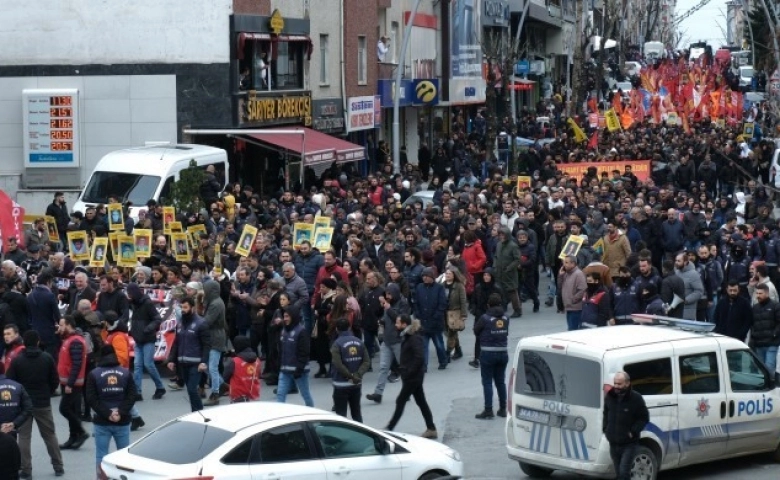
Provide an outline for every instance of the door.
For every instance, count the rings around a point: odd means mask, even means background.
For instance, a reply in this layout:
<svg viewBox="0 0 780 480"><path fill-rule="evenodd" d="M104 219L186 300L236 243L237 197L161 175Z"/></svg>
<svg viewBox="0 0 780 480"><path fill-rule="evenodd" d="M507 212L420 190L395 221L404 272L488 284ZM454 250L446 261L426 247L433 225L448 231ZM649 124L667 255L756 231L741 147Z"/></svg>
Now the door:
<svg viewBox="0 0 780 480"><path fill-rule="evenodd" d="M362 479L379 480L397 480L402 478L402 465L398 455L390 453L386 454L381 453L385 449L386 442L384 438L369 431L350 424L337 421L319 421L309 423L323 453L322 462L327 473L327 480L358 480Z"/></svg>
<svg viewBox="0 0 780 480"><path fill-rule="evenodd" d="M780 436L780 405L777 398L777 392L773 387L769 372L753 353L747 349L723 350L726 361L723 369L728 369L728 454L732 454L756 452L769 450L777 446L777 440Z"/></svg>
<svg viewBox="0 0 780 480"><path fill-rule="evenodd" d="M305 432L303 423L296 423L273 428L256 435L253 442L250 462L251 480L281 480L291 478L298 480L322 480L326 474L325 468L322 463L317 457L316 453Z"/></svg>
<svg viewBox="0 0 780 480"><path fill-rule="evenodd" d="M675 352L677 356L679 393L678 398L678 407L680 455L680 465L688 465L718 458L726 452L728 436L726 425L727 421L727 398L720 358L721 354L715 343L708 339L702 339L708 341L702 342L689 341L675 344Z"/></svg>

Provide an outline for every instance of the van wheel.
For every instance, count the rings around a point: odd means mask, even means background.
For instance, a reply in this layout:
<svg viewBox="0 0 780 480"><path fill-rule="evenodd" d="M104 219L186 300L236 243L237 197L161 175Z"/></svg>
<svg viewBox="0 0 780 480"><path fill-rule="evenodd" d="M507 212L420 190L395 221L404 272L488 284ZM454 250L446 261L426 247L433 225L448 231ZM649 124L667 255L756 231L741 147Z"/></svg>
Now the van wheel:
<svg viewBox="0 0 780 480"><path fill-rule="evenodd" d="M776 462L780 462L780 445L779 443L777 447L775 450L771 455L773 460Z"/></svg>
<svg viewBox="0 0 780 480"><path fill-rule="evenodd" d="M520 467L522 472L528 476L532 478L547 478L551 476L554 470L545 468L533 465L523 462L519 462Z"/></svg>
<svg viewBox="0 0 780 480"><path fill-rule="evenodd" d="M656 480L658 473L658 460L652 450L644 446L640 445L636 447L632 463L631 476L631 480Z"/></svg>

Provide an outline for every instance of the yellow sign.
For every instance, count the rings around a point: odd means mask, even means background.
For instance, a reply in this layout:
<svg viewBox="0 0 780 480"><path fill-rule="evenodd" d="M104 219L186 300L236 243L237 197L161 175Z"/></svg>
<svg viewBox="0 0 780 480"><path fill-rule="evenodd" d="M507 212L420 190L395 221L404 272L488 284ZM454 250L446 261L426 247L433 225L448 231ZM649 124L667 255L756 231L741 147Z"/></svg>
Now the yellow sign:
<svg viewBox="0 0 780 480"><path fill-rule="evenodd" d="M416 87L415 92L416 97L420 102L424 103L428 103L432 101L436 98L437 93L437 89L433 82L426 80L418 83Z"/></svg>
<svg viewBox="0 0 780 480"><path fill-rule="evenodd" d="M621 130L621 126L619 118L614 109L610 109L605 112L605 117L607 129L611 132Z"/></svg>
<svg viewBox="0 0 780 480"><path fill-rule="evenodd" d="M307 126L311 125L312 117L312 110L311 97L307 95L272 97L259 97L250 93L243 106L240 110L240 123L245 124L255 124L302 123Z"/></svg>
<svg viewBox="0 0 780 480"><path fill-rule="evenodd" d="M577 143L581 143L587 141L587 137L582 129L572 118L568 118L567 123L572 129L574 133L574 138Z"/></svg>
<svg viewBox="0 0 780 480"><path fill-rule="evenodd" d="M273 34L278 35L283 31L285 24L284 19L278 9L275 9L272 14L269 20L269 28Z"/></svg>

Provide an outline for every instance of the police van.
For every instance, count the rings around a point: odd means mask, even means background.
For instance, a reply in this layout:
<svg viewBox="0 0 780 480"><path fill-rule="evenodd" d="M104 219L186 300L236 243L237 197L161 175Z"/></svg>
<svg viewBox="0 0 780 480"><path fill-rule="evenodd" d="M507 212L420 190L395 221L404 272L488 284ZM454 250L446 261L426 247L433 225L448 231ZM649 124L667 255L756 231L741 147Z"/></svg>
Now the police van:
<svg viewBox="0 0 780 480"><path fill-rule="evenodd" d="M629 373L632 388L643 395L650 413L650 420L643 432L633 461L632 479L656 479L659 471L727 458L769 452L780 462L780 391L776 388L774 376L742 341L701 330L701 323L679 320L676 327L632 325L564 332L521 339L516 349L508 388L511 413L507 418L505 434L509 458L519 462L522 472L533 478L549 477L555 469L593 477L607 477L614 474L607 441L602 432L603 401L617 371ZM696 330L682 328L687 324ZM663 317L650 317L657 321Z"/></svg>

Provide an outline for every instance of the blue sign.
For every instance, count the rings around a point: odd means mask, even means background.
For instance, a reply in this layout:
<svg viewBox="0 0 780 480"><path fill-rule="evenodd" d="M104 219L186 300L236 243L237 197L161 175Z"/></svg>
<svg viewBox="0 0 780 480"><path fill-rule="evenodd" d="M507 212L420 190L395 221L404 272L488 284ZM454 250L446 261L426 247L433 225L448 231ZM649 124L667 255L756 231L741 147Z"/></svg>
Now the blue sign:
<svg viewBox="0 0 780 480"><path fill-rule="evenodd" d="M29 156L29 163L73 163L73 153L50 153L44 154L30 153Z"/></svg>
<svg viewBox="0 0 780 480"><path fill-rule="evenodd" d="M530 65L528 60L520 60L515 65L515 75L525 75L529 73L530 71Z"/></svg>
<svg viewBox="0 0 780 480"><path fill-rule="evenodd" d="M410 97L415 105L435 105L439 103L439 79L418 79L413 81L407 94L407 97Z"/></svg>
<svg viewBox="0 0 780 480"><path fill-rule="evenodd" d="M464 93L465 97L475 97L476 95L476 88L474 87L465 87L465 91Z"/></svg>
<svg viewBox="0 0 780 480"><path fill-rule="evenodd" d="M381 104L382 108L394 108L394 103L395 95L398 89L394 88L395 84L395 79L379 79L377 89L378 93L381 98ZM413 99L414 97L410 92L413 81L409 79L402 79L400 91L401 95L399 103L399 107L410 106L413 104Z"/></svg>

